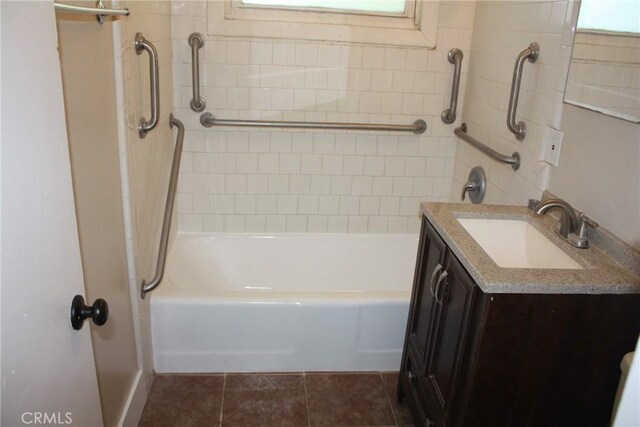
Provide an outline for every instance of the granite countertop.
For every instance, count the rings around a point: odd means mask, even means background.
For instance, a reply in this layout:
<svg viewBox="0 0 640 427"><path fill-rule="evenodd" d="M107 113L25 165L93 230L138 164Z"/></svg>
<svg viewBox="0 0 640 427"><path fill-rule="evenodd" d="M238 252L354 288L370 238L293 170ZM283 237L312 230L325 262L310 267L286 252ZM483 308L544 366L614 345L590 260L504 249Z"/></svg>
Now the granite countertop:
<svg viewBox="0 0 640 427"><path fill-rule="evenodd" d="M590 240L591 247L587 249L579 249L572 246L553 231L559 220L549 215L537 216L527 208L519 206L481 205L453 203L432 203L428 202L421 205L422 212L461 262L482 290L486 293L584 294L625 294L640 293L640 252L616 238L605 230L599 231L597 236ZM457 218L475 218L524 220L528 222L585 269L551 269L505 268L499 267L480 246L457 220Z"/></svg>

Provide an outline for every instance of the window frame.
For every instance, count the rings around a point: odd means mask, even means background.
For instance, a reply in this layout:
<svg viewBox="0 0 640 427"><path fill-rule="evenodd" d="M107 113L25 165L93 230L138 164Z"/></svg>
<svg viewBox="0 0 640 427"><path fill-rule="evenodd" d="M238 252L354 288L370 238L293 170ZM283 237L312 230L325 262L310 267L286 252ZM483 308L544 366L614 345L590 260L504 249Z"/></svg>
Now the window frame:
<svg viewBox="0 0 640 427"><path fill-rule="evenodd" d="M215 36L251 37L321 41L435 48L436 44L439 2L426 0L407 0L408 8L403 15L395 14L355 11L341 11L312 8L291 9L281 7L242 5L240 0L208 0L208 34Z"/></svg>
<svg viewBox="0 0 640 427"><path fill-rule="evenodd" d="M361 15L402 18L415 16L415 7L417 0L404 0L405 7L404 12L393 12L373 11L350 9L327 8L319 7L313 7L277 5L244 4L242 0L232 0L233 6L235 8L274 10L284 11L305 12L319 12L336 15Z"/></svg>

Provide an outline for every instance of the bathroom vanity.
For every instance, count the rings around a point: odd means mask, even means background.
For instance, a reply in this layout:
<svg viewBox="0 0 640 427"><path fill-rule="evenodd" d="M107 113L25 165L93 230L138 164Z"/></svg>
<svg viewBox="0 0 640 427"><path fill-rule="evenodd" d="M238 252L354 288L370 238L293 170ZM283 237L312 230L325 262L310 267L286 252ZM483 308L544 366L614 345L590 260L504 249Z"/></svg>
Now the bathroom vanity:
<svg viewBox="0 0 640 427"><path fill-rule="evenodd" d="M623 356L634 349L640 330L640 264L637 252L621 243L597 237L589 249L575 249L554 233L555 218L536 216L525 207L427 203L422 206L424 213L398 389L398 400L405 399L417 425L458 426L605 426L609 423ZM519 235L513 231L506 253L489 255L488 243L463 227L464 219L521 222L531 229ZM543 259L551 249L543 247L550 242L567 260L558 255ZM497 230L489 233L494 243L505 237ZM524 268L531 261L537 268ZM539 243L531 234L539 233Z"/></svg>

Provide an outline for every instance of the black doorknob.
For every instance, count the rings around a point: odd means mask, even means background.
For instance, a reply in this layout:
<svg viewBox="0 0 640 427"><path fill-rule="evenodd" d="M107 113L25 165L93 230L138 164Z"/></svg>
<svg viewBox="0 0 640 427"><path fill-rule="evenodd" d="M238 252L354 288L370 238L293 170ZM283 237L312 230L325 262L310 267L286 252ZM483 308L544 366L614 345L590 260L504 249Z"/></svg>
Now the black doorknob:
<svg viewBox="0 0 640 427"><path fill-rule="evenodd" d="M100 326L105 324L108 319L109 310L107 302L103 299L96 299L92 306L85 305L85 299L80 295L75 295L72 301L70 313L72 327L76 330L80 330L86 318L91 318L96 325Z"/></svg>

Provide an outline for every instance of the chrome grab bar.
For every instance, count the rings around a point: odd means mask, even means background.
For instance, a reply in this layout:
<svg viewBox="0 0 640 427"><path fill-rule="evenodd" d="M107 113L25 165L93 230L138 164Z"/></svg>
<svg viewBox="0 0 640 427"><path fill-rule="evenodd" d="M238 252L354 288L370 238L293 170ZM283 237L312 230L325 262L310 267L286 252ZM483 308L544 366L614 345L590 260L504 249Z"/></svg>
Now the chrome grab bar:
<svg viewBox="0 0 640 427"><path fill-rule="evenodd" d="M510 131L515 135L517 140L522 141L526 136L526 124L522 121L516 123L517 108L523 69L524 61L528 59L530 63L535 63L539 55L539 46L536 42L532 42L527 49L524 50L519 54L515 63L511 87L507 119L507 124Z"/></svg>
<svg viewBox="0 0 640 427"><path fill-rule="evenodd" d="M142 281L141 296L144 299L146 293L153 291L160 283L163 277L166 260L171 222L180 165L185 129L183 123L170 114L170 128L176 126L178 129L172 164L168 190L163 219L162 229L156 268L155 275L148 283L144 280Z"/></svg>
<svg viewBox="0 0 640 427"><path fill-rule="evenodd" d="M199 49L204 48L205 41L204 37L201 33L194 32L188 37L188 42L191 47L192 65L192 86L193 96L190 105L191 109L196 112L202 112L206 107L206 102L200 95L200 81L199 58Z"/></svg>
<svg viewBox="0 0 640 427"><path fill-rule="evenodd" d="M137 55L141 55L143 51L147 51L149 55L150 79L151 114L151 118L147 121L143 116L140 120L138 128L140 138L145 138L146 134L153 129L157 125L159 112L159 74L158 57L157 52L153 44L144 37L142 33L137 33L135 40L135 47Z"/></svg>
<svg viewBox="0 0 640 427"><path fill-rule="evenodd" d="M427 123L421 119L417 120L411 125L377 124L355 123L325 122L276 121L256 120L220 119L216 119L213 114L206 112L201 115L200 122L204 127L223 126L256 127L285 128L312 129L328 129L351 130L393 131L406 132L412 132L415 134L423 134L427 128Z"/></svg>
<svg viewBox="0 0 640 427"><path fill-rule="evenodd" d="M127 16L131 13L128 8L120 9L111 9L105 8L103 1L101 0L97 2L97 7L86 7L53 2L56 11L81 14L95 15L99 23L104 24L106 16Z"/></svg>
<svg viewBox="0 0 640 427"><path fill-rule="evenodd" d="M466 123L462 123L462 125L454 130L454 134L474 147L495 160L504 163L510 164L513 170L518 170L520 166L520 156L518 152L514 152L510 157L499 153L467 134L467 127Z"/></svg>
<svg viewBox="0 0 640 427"><path fill-rule="evenodd" d="M448 51L448 61L454 65L454 74L452 86L452 90L450 103L450 107L442 112L441 118L444 123L449 124L453 123L456 119L456 114L458 97L461 74L461 67L463 56L463 52L459 49L455 48Z"/></svg>

